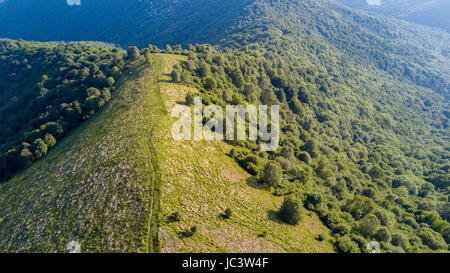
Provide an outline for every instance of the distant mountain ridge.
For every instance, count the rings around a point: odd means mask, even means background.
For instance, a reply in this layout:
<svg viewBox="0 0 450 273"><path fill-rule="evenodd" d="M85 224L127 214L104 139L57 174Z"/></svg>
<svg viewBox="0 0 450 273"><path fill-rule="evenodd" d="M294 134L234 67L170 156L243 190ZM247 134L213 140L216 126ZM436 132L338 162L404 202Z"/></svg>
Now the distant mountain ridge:
<svg viewBox="0 0 450 273"><path fill-rule="evenodd" d="M380 0L378 4L369 4L370 1L364 0L339 0L343 3L351 7L369 12L369 13L393 17L428 26L440 28L450 33L450 1L444 0Z"/></svg>
<svg viewBox="0 0 450 273"><path fill-rule="evenodd" d="M309 1L235 0L226 1L208 0L165 0L161 1L97 0L84 0L81 6L68 6L65 0L6 0L0 7L0 13L5 14L0 19L0 37L43 41L66 40L93 40L114 43L122 46L135 45L142 47L152 44L164 48L166 44L180 44L186 47L189 44L206 43L217 45L241 47L255 42L272 43L275 38L283 34L288 42L279 46L299 49L298 42L318 46L324 51L326 47L339 49L344 54L361 63L375 63L378 68L389 71L394 66L404 71L417 70L425 76L418 80L423 85L434 85L438 90L446 89L450 80L449 56L450 48L450 34L399 22L393 23L387 20L358 14L332 0ZM403 61L399 59L400 55L407 58Z"/></svg>
<svg viewBox="0 0 450 273"><path fill-rule="evenodd" d="M215 43L225 36L234 19L241 14L244 7L248 1L232 0L226 1L192 0L168 0L154 1L146 0L142 1L132 0L83 0L81 5L68 5L66 0L6 0L0 7L0 37L16 39L21 38L28 40L48 41L63 40L67 41L92 40L109 42L119 44L123 46L136 45L144 47L151 43L162 47L166 44L184 44L202 42ZM206 13L210 16L201 16Z"/></svg>

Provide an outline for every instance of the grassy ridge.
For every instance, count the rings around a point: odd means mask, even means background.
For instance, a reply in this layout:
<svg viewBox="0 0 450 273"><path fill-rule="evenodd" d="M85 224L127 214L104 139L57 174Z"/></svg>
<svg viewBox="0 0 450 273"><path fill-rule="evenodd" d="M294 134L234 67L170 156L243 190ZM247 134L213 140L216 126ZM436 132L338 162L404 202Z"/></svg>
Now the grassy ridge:
<svg viewBox="0 0 450 273"><path fill-rule="evenodd" d="M148 183L152 179L146 163L147 156L142 146L150 121L158 116L157 106L152 87L155 80L152 72L143 60L138 60L130 66L129 71L122 78L116 93L109 104L101 112L68 135L60 144L43 159L0 186L0 252L63 252L68 241L75 240L80 242L84 252L141 252L145 251L144 239L146 235L146 218L149 214L147 205L149 201Z"/></svg>
<svg viewBox="0 0 450 273"><path fill-rule="evenodd" d="M166 114L176 102L184 100L188 87L171 83L169 75L174 64L182 60L182 56L153 54L146 60L142 58L131 65L127 74L121 79L117 91L108 105L91 119L72 132L45 157L0 187L0 252L64 252L66 244L72 240L80 241L83 252L259 252L263 251L282 252L327 252L333 249L328 242L317 242L315 236L328 231L314 214L305 215L305 219L299 227L282 224L275 216L275 211L281 206L281 200L245 180L249 175L225 154L230 150L230 146L222 142L175 142L170 136L170 130L173 119ZM198 225L199 231L190 238L179 238L179 234L194 225ZM180 223L166 223L167 216L178 210L183 215ZM229 207L234 211L234 216L227 220L220 219L219 214Z"/></svg>

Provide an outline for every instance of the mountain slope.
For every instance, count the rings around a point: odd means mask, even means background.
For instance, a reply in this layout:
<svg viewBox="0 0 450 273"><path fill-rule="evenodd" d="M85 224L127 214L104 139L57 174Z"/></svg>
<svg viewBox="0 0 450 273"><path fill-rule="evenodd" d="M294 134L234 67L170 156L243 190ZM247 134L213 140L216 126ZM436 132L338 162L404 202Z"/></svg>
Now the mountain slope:
<svg viewBox="0 0 450 273"><path fill-rule="evenodd" d="M301 225L295 226L283 223L276 214L282 204L282 197L275 197L253 180L249 176L233 159L228 156L232 146L220 141L174 141L171 136L171 127L175 119L168 119L160 122L155 129L154 137L161 177L161 225L159 234L162 252L319 252L332 252L333 248L328 240L320 242L316 239L319 234L328 234L328 230L320 221L315 213L308 211L303 217ZM187 92L199 94L197 90L178 84L163 82L161 86L161 92L166 100L166 107L170 110L177 103L184 102ZM197 226L198 231L193 237L183 238L182 233L193 226ZM177 222L166 221L177 211L181 216L181 220ZM233 210L233 216L229 219L221 219L226 209Z"/></svg>
<svg viewBox="0 0 450 273"><path fill-rule="evenodd" d="M281 109L281 147L275 152L266 153L259 151L259 143L250 141L223 143L175 143L168 138L169 119L162 119L156 127L142 126L148 132L131 136L140 139L143 158L151 184L132 179L128 184L138 189L147 188L153 201L145 203L137 218L144 216L153 218L152 207L160 211L151 225L139 224L138 232L132 237L143 241L125 249L176 251L239 251L233 241L226 242L214 234L234 234L239 238L253 238L251 234L262 229L261 222L270 229L257 240L247 239L245 249L253 251L328 251L328 242L314 244L313 238L319 230L328 232L316 222L314 211L331 230L335 249L345 252L366 251L366 243L371 240L381 241L383 250L389 252L419 252L446 251L450 242L449 179L449 94L450 84L449 35L445 32L394 20L365 15L345 7L332 0L260 0L240 2L239 6L229 1L212 1L208 6L202 1L187 0L183 1L114 1L104 7L112 15L121 7L122 15L111 30L102 25L100 31L66 32L64 38L106 39L126 45L131 44L145 45L157 36L160 47L166 43L213 43L213 45L189 45L185 51L178 46L168 47L166 52L188 55L180 62L165 62L170 67L162 73L168 74L173 67L172 83L154 84L155 75L142 83L146 90L160 90L182 102L200 93L206 104L278 104ZM304 223L294 227L277 222L274 211L280 204L283 197L296 203L300 212L305 206L309 211ZM61 24L70 29L95 6L83 5L65 13L75 21ZM253 175L248 185L271 191L258 191L236 182L236 177L246 176L236 163ZM215 218L228 207L236 216L225 220ZM39 39L55 39L60 34L39 32ZM161 51L151 46L142 50L143 55ZM44 28L53 29L55 22L51 15ZM117 157L127 161L132 154L129 150ZM8 181L4 187L17 194L17 189ZM15 35L23 35L11 28L0 32ZM231 12L222 17L216 16L222 8ZM152 105L162 105L160 96L155 96ZM119 129L125 128L134 121L131 116ZM14 7L13 0L7 0L3 7ZM24 195L25 205L33 201L32 197ZM142 100L129 103L140 109ZM93 25L97 17L84 18ZM223 155L228 151L235 163ZM220 227L231 232L222 233L215 227ZM10 228L14 218L6 218ZM21 181L21 174L10 181ZM102 14L106 22L113 19ZM162 75L164 81L169 81L168 75ZM247 196L237 194L244 189ZM12 207L4 215L12 215ZM235 199L226 199L235 192ZM12 196L4 195L5 200L11 200ZM30 169L38 171L35 163ZM15 12L24 13L20 7ZM105 230L99 223L98 230ZM135 171L127 165L125 169Z"/></svg>
<svg viewBox="0 0 450 273"><path fill-rule="evenodd" d="M369 64L375 71L382 70L394 76L404 75L419 85L448 92L449 74L449 37L447 33L398 21L373 17L357 13L333 0L305 1L291 0L273 1L269 0L225 1L185 0L181 1L167 0L163 1L85 0L81 6L68 6L64 0L56 1L32 0L6 0L0 7L0 13L5 14L0 19L0 37L32 39L45 41L54 40L97 40L119 44L123 46L134 45L145 47L151 43L163 48L165 45L207 43L216 45L241 47L252 42L274 43L276 39L281 37L287 42L277 45L284 49L288 47L294 49L300 55L311 50L314 55L326 58L329 52L338 51L334 57L341 58L343 68L356 62L364 67Z"/></svg>
<svg viewBox="0 0 450 273"><path fill-rule="evenodd" d="M147 136L145 128L149 128L152 120L158 120L157 101L152 89L155 73L150 71L145 65L138 62L119 82L118 92L109 104L95 116L81 125L67 136L45 157L0 186L0 219L0 250L8 252L64 252L66 244L73 239L83 244L82 249L87 252L98 251L121 251L126 252L145 251L148 215L148 204L151 192L150 183L153 177L147 166L147 155L141 145Z"/></svg>
<svg viewBox="0 0 450 273"><path fill-rule="evenodd" d="M450 20L448 16L450 9L450 2L443 0L429 0L425 1L421 0L380 0L378 4L369 5L368 0L339 0L343 3L351 7L363 10L373 14L379 14L385 16L389 16L424 25L440 28L450 33Z"/></svg>
<svg viewBox="0 0 450 273"><path fill-rule="evenodd" d="M80 6L68 6L65 0L56 0L52 1L40 0L7 0L0 4L0 37L7 37L15 39L21 38L29 40L49 41L62 40L68 41L91 40L115 43L123 46L136 45L144 47L151 43L162 47L168 44L180 44L212 42L217 42L229 32L234 19L240 15L244 6L251 1L232 0L228 1L190 0L177 1L173 0L154 1L146 0L142 1L132 0L83 0Z"/></svg>
<svg viewBox="0 0 450 273"><path fill-rule="evenodd" d="M319 243L314 238L319 234L328 232L314 214L305 215L305 225L301 228L279 224L277 219L267 215L267 210L278 210L280 198L273 198L269 192L250 188L245 181L246 173L225 154L230 148L225 143L175 143L167 132L173 120L164 115L166 106L169 110L177 97L182 100L186 87L164 82L164 77L181 58L173 55L151 55L148 59L150 63L142 58L134 63L127 73L122 76L116 92L106 107L67 136L45 157L0 186L0 251L5 252L64 252L66 244L73 239L81 243L83 252L145 252L150 251L177 252L181 251L222 252L272 251L279 252L328 252L333 250L328 242ZM232 207L236 216L231 220L224 221L218 217L221 211L219 203L224 207ZM176 238L191 225L198 225L199 233L191 238ZM176 210L184 215L181 223L166 223L166 219ZM209 150L209 161L217 163L204 168L204 156L192 157L194 150L201 153ZM267 232L266 238L258 238L258 232ZM166 104L161 105L159 89ZM241 192L236 196L230 197L233 191ZM241 245L242 240L248 241L245 245ZM290 244L285 240L296 240ZM223 229L219 235L216 229ZM153 221L149 225L150 214Z"/></svg>
<svg viewBox="0 0 450 273"><path fill-rule="evenodd" d="M93 115L107 103L115 87L115 82L124 70L125 55L123 50L100 43L42 43L6 40L0 40L0 52L1 56L0 69L1 73L0 80L0 125L3 129L0 133L0 181L10 178L16 171L29 165L43 156L62 138L72 129Z"/></svg>

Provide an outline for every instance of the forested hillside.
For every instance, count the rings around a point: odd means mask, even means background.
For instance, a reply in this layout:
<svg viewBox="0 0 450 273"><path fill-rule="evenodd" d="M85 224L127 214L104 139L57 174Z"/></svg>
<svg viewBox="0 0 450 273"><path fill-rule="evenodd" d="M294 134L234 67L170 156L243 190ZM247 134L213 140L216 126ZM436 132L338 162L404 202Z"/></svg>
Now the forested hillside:
<svg viewBox="0 0 450 273"><path fill-rule="evenodd" d="M323 235L320 240L330 242L341 252L364 252L368 241L381 241L383 250L389 252L416 252L447 251L450 240L450 127L450 36L446 32L400 21L366 15L348 8L333 0L322 0L180 1L82 1L82 6L68 6L63 2L7 0L0 4L0 11L9 16L0 17L0 36L45 40L100 40L125 46L137 45L143 48L140 53L148 57L153 53L169 53L186 55L187 59L173 65L172 82L192 90L186 97L188 104L200 91L204 104L279 104L281 109L281 147L275 152L260 152L258 142L229 142L233 146L228 155L241 165L252 177L249 183L271 192L275 196L284 198L284 203L274 218L297 227L301 226L304 213L316 213L332 232L332 238ZM21 99L33 97L37 100L41 94L57 94L43 104L43 108L29 108L39 114L31 125L20 121L29 120L26 112L11 116L13 123L23 127L10 128L4 147L5 157L13 149L13 154L38 156L47 136L45 123L66 121L65 108L75 109L74 99L82 104L79 121L93 114L89 101L94 87L97 104L104 101L102 90L113 87L114 71L121 71L124 64L124 51L112 48L102 48L87 62L72 58L79 76L72 78L67 60L52 66L58 71L43 77L42 69L22 84L39 87L15 97L8 95L2 108L11 105L22 105ZM18 72L28 68L25 60L34 60L37 56L17 50L23 42L5 41L1 65L18 65ZM87 49L77 52L75 47L87 44L55 44L58 53L68 51L75 56L95 49ZM49 11L51 15L40 25L34 23ZM17 16L31 10L37 13L27 17ZM137 57L139 52L130 49L128 54ZM19 89L9 86L6 95ZM76 90L87 90L78 98ZM71 92L60 91L69 84ZM38 130L40 141L35 138L34 130ZM186 172L186 177L197 175ZM7 129L11 122L4 122ZM99 77L102 81L91 81Z"/></svg>
<svg viewBox="0 0 450 273"><path fill-rule="evenodd" d="M45 44L20 41L0 40L0 118L0 125L2 129L0 133L0 180L7 179L18 170L29 165L44 156L62 138L72 129L91 116L108 102L114 89L115 82L121 74L126 57L122 50L101 44L85 43L70 43L66 44L56 43Z"/></svg>
<svg viewBox="0 0 450 273"><path fill-rule="evenodd" d="M283 130L282 147L274 154L260 153L256 143L234 143L239 146L229 154L259 180L261 184L274 189L274 195L295 197L309 209L318 212L322 219L334 231L336 249L345 252L364 251L368 239L383 241L383 248L395 252L401 251L418 252L434 250L446 250L450 232L448 192L449 172L449 141L448 114L449 100L448 57L442 54L448 46L448 36L444 33L420 34L420 27L389 25L388 21L350 12L337 6L332 10L327 10L327 1L280 1L272 6L268 1L258 1L248 10L266 20L255 23L250 19L230 38L221 42L236 48L223 51L207 46L190 47L189 61L175 69L174 79L202 89L204 101L221 105L255 103L282 104ZM295 14L304 15L299 21ZM445 42L439 41L437 37L445 38ZM412 33L419 35L413 40Z"/></svg>
<svg viewBox="0 0 450 273"><path fill-rule="evenodd" d="M370 1L364 0L338 0L351 7L375 14L397 18L415 23L438 28L442 29L450 33L450 18L448 15L450 12L450 2L446 0L385 0L373 1L370 6Z"/></svg>
<svg viewBox="0 0 450 273"><path fill-rule="evenodd" d="M230 0L226 1L208 0L160 0L156 1L146 0L82 0L80 6L69 6L65 0L7 0L0 4L0 36L15 39L22 38L27 40L54 41L62 40L66 41L93 40L119 44L123 46L134 45L145 48L149 43L162 47L168 44L209 43L217 42L231 31L234 19L241 14L246 4L253 0Z"/></svg>
<svg viewBox="0 0 450 273"><path fill-rule="evenodd" d="M383 242L384 250L416 252L448 249L441 234L449 241L448 163L448 130L442 123L446 118L439 112L440 121L436 123L429 114L417 115L416 103L424 104L429 99L438 101L443 99L441 95L409 85L379 77L360 82L361 74L353 72L356 80L338 73L330 77L324 73L324 66L294 65L282 56L249 50L245 53L238 51L219 52L208 46L195 46L189 53L189 60L181 66L176 66L173 75L174 80L200 89L205 104L282 104L282 135L281 147L274 153L260 152L256 142L230 142L237 146L229 154L265 187L273 189L276 196L288 196L295 198L308 209L318 212L322 219L334 232L337 249L344 252L357 252L365 250L367 240L373 239ZM419 92L426 92L422 101L417 96L414 103L401 97L406 95L411 99ZM391 97L396 92L400 98ZM441 107L438 112L446 110Z"/></svg>

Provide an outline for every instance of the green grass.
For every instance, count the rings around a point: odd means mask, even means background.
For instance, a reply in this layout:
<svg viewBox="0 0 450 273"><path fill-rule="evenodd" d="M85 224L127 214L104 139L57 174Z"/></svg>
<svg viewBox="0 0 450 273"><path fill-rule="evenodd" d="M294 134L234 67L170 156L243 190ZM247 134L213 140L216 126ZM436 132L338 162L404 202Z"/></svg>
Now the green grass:
<svg viewBox="0 0 450 273"><path fill-rule="evenodd" d="M254 184L247 182L248 174L226 155L232 147L223 142L191 141L176 141L171 138L171 125L175 119L165 118L159 122L153 138L158 155L161 175L160 221L159 236L161 252L326 252L332 252L332 245L327 241L319 242L315 239L320 233L328 234L329 232L314 213L308 213L297 227L282 223L275 215L282 202L282 198L278 198ZM167 70L160 87L168 112L178 102L184 101L187 91L196 92L195 89L169 82ZM199 231L190 238L180 238L180 233L185 232L195 225ZM180 222L167 223L167 217L177 211L183 216ZM219 216L228 208L232 209L233 215L230 219L224 220Z"/></svg>
<svg viewBox="0 0 450 273"><path fill-rule="evenodd" d="M45 157L0 186L0 252L64 252L66 244L73 239L81 243L83 252L329 252L332 248L328 241L319 242L314 239L319 234L329 232L321 223L315 214L306 215L304 221L297 227L284 224L273 214L280 207L282 200L246 181L248 174L226 155L231 147L223 142L188 141L176 142L170 137L170 130L173 120L168 113L177 101L183 101L187 92L196 90L169 82L172 65L186 57L172 55L155 54L147 61L143 58L133 63L128 71L118 83L118 88L109 104L92 118L73 131ZM179 234L196 225L199 231L191 238L180 238ZM166 223L167 216L175 212L183 214L180 222ZM233 209L233 217L224 221L219 216L227 208Z"/></svg>
<svg viewBox="0 0 450 273"><path fill-rule="evenodd" d="M148 230L147 220L149 215L149 184L153 179L147 165L148 159L142 142L147 137L146 133L152 121L160 118L159 102L154 92L155 74L156 70L149 69L142 59L131 65L130 69L119 82L117 90L109 104L92 118L73 131L43 159L0 186L0 217L4 219L0 225L0 252L63 252L67 243L72 240L80 241L84 252L146 252L145 240Z"/></svg>

